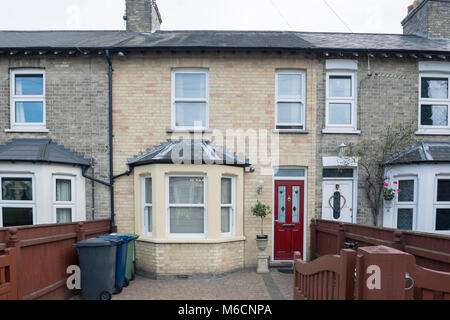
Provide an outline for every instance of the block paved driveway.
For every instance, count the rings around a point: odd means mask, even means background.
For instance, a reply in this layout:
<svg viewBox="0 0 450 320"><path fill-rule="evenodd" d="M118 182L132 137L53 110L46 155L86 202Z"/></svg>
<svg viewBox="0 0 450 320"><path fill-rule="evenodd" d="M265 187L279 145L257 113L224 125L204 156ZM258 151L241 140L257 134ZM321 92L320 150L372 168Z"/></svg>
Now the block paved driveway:
<svg viewBox="0 0 450 320"><path fill-rule="evenodd" d="M276 268L271 268L269 274L258 274L254 271L245 271L233 273L221 278L212 279L158 280L154 280L138 276L118 295L113 295L113 300L292 300L293 296L293 274L280 273Z"/></svg>

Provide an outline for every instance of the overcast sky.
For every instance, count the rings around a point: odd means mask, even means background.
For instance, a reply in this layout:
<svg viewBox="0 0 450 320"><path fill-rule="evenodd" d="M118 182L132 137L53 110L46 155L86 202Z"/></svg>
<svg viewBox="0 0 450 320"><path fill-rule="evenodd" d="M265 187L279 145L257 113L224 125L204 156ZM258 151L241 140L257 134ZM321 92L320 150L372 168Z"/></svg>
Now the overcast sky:
<svg viewBox="0 0 450 320"><path fill-rule="evenodd" d="M162 30L279 30L345 32L394 33L402 33L401 21L406 15L407 7L414 0L158 0L157 2L163 21ZM125 0L1 0L0 5L0 30L119 30L125 28L123 17L125 9ZM333 13L332 8L343 21L343 22ZM331 10L325 3L330 4Z"/></svg>

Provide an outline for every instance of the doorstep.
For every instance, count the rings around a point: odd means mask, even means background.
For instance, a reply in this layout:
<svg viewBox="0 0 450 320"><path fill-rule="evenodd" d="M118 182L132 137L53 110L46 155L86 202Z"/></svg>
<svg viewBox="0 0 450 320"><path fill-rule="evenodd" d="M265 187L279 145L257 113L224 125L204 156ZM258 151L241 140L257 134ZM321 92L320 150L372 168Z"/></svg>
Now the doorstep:
<svg viewBox="0 0 450 320"><path fill-rule="evenodd" d="M292 268L293 263L293 259L292 261L270 261L269 263L269 267L272 268L282 268L287 267Z"/></svg>

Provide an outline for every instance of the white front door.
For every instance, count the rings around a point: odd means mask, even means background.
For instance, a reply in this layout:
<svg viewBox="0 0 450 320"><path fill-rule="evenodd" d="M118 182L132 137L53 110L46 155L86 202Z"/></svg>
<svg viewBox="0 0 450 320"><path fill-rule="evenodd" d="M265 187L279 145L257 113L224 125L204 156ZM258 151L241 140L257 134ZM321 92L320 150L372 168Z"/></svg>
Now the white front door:
<svg viewBox="0 0 450 320"><path fill-rule="evenodd" d="M353 181L349 180L323 180L323 191L322 214L322 219L345 222L352 222L353 208Z"/></svg>

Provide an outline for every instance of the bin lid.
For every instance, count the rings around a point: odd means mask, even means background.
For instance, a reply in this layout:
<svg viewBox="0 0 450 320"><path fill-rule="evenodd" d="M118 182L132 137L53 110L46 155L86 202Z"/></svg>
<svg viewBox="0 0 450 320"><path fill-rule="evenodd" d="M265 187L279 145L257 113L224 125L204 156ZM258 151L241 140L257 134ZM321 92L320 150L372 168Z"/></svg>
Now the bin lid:
<svg viewBox="0 0 450 320"><path fill-rule="evenodd" d="M111 235L99 236L99 238L106 239L118 239L122 240L123 243L127 243L133 240L134 240L134 238L129 236L123 235L119 235L109 234Z"/></svg>
<svg viewBox="0 0 450 320"><path fill-rule="evenodd" d="M84 240L79 242L72 245L72 247L76 248L89 247L100 247L113 246L117 246L121 244L123 240L119 239L109 239L93 238L89 238L91 239Z"/></svg>
<svg viewBox="0 0 450 320"><path fill-rule="evenodd" d="M125 236L132 237L134 240L139 238L139 235L137 234L120 233L119 233L113 233L110 235Z"/></svg>

